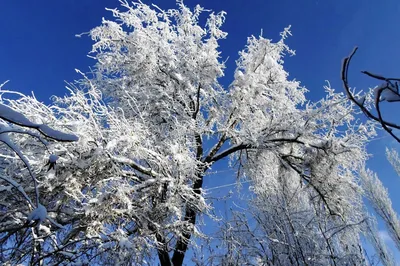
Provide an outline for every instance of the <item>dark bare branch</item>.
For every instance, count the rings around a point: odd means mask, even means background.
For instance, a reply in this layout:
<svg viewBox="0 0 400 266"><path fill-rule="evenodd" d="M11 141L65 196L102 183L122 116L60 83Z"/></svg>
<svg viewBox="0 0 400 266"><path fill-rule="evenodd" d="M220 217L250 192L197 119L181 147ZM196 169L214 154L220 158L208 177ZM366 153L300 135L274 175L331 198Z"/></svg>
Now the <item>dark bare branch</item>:
<svg viewBox="0 0 400 266"><path fill-rule="evenodd" d="M362 73L368 76L381 81L387 82L387 86L381 86L376 93L375 100L375 107L378 114L377 116L371 113L364 105L365 101L358 101L355 96L351 91L348 79L348 74L350 63L352 59L358 48L356 46L351 54L343 60L341 75L342 83L350 101L351 101L361 109L361 110L368 118L380 123L383 129L391 135L394 139L400 143L400 138L393 133L393 129L400 129L400 126L395 123L388 121L384 120L380 109L381 97L383 90L390 90L390 92L396 95L400 98L400 94L398 92L398 86L396 81L400 81L400 79L396 78L389 78L366 71L362 71ZM387 100L389 102L393 102L397 100ZM397 89L393 89L394 86ZM396 82L395 84L392 82Z"/></svg>

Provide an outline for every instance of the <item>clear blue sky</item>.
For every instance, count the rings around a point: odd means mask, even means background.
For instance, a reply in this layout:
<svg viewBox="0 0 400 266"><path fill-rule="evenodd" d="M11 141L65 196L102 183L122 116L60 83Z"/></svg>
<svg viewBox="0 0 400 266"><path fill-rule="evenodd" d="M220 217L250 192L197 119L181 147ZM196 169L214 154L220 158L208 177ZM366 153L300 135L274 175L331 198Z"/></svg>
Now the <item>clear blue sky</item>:
<svg viewBox="0 0 400 266"><path fill-rule="evenodd" d="M247 37L252 34L259 35L262 28L264 37L276 40L284 27L291 25L293 36L287 42L297 53L296 57L287 58L285 64L292 77L298 79L310 90L309 99L317 99L323 96L324 81L328 79L337 90L342 90L340 78L341 61L357 44L359 51L352 66L351 83L359 88L364 88L375 85L372 80L359 74L358 70L369 70L373 72L400 77L397 64L400 60L398 49L400 42L399 20L400 14L400 1L395 0L225 0L186 0L186 5L193 6L198 3L207 8L215 11L226 10L227 19L223 29L228 32L228 39L221 42L222 55L225 60L229 55L227 76L222 82L229 83L238 51L243 48ZM85 56L92 46L89 37L76 38L75 34L86 32L101 23L101 17L111 17L104 7L113 8L119 6L118 0L2 0L0 4L0 62L1 66L0 81L11 80L7 88L28 93L32 90L40 100L47 102L51 95L62 95L66 93L64 80L70 81L80 77L74 72L75 67L85 72L94 61ZM390 138L386 137L372 142L369 151L375 155L369 166L379 173L389 190L395 209L400 210L400 178L396 176L384 158L384 147L392 145L398 146ZM145 3L153 2L163 8L175 7L175 0L146 0ZM232 182L227 176L222 182Z"/></svg>

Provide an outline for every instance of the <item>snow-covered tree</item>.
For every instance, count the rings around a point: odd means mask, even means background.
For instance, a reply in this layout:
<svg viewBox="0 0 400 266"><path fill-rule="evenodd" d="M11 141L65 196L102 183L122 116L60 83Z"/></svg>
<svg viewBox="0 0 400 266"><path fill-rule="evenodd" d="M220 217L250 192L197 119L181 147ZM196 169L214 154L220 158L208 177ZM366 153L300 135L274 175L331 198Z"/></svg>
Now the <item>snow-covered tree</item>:
<svg viewBox="0 0 400 266"><path fill-rule="evenodd" d="M394 210L386 188L383 186L382 182L378 179L377 175L370 170L361 171L362 179L366 194L367 198L374 209L378 215L383 221L389 233L389 235L393 240L399 250L400 250L400 221L397 214Z"/></svg>
<svg viewBox="0 0 400 266"><path fill-rule="evenodd" d="M353 117L356 111L345 95L325 86L326 97L316 102L307 101L305 95L307 91L298 81L289 79L283 67L284 54L295 54L284 42L290 33L286 28L277 43L263 37L250 37L244 50L240 52L232 83L225 87L218 81L224 74L225 67L220 55L218 42L228 35L221 29L226 13L211 13L198 6L192 10L177 0L178 9L165 10L139 2L131 4L121 0L123 11L111 9L115 20L103 20L102 25L89 32L94 44L90 55L97 61L91 73L82 73L82 79L68 85L69 96L54 97L52 106L43 105L34 98L22 95L18 100L2 99L3 110L13 110L33 123L32 127L51 139L54 131L43 125L71 131L74 135L57 133L72 142L48 142L45 149L29 135L12 136L12 142L26 151L21 164L7 150L2 150L2 173L7 179L2 180L0 231L1 261L10 264L26 263L52 265L84 265L91 264L154 265L156 260L162 265L182 265L189 248L205 238L198 224L198 217L213 214L211 202L206 199L203 183L206 178L219 178L210 171L217 162L226 163L237 173L238 178L250 181L248 212L232 213L233 221L224 221L221 231L220 248L216 254L210 251L208 263L231 265L352 265L366 262L360 235L369 236L383 261L389 265L390 258L374 230L362 201L364 193L358 172L363 169L367 156L365 145L374 133L373 122L360 123ZM209 13L204 27L199 25L201 13ZM23 202L37 193L37 204ZM28 231L33 220L39 225L36 231ZM11 177L19 183L9 183Z"/></svg>
<svg viewBox="0 0 400 266"><path fill-rule="evenodd" d="M33 98L27 98L23 95L5 90L1 90L5 83L0 86L0 140L1 144L0 178L1 182L0 189L1 193L0 200L1 211L0 226L1 259L9 255L19 257L24 257L22 250L26 244L32 243L32 261L37 261L41 251L40 231L49 229L43 224L47 221L50 226L62 227L52 219L43 203L43 195L41 195L41 177L37 174L36 167L43 168L42 163L47 158L47 165L54 168L59 156L51 153L48 141L71 142L79 140L76 135L63 132L50 127L37 116L30 119L22 113L26 111L19 108L30 104L29 109L36 109L37 114L47 111L44 105L39 103ZM6 99L5 94L17 94L18 100ZM31 231L31 236L27 235L27 231ZM36 143L31 140L36 139Z"/></svg>

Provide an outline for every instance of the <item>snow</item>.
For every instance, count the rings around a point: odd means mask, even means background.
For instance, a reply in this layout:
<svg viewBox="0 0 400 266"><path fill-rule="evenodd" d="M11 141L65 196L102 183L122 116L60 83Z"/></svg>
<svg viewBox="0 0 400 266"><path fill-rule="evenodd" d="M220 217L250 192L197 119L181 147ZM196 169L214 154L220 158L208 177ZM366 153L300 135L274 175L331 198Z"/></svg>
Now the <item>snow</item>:
<svg viewBox="0 0 400 266"><path fill-rule="evenodd" d="M43 232L48 235L52 233L51 232L50 228L41 224L40 225L39 230Z"/></svg>
<svg viewBox="0 0 400 266"><path fill-rule="evenodd" d="M0 192L7 191L11 191L12 187L13 186L0 186Z"/></svg>
<svg viewBox="0 0 400 266"><path fill-rule="evenodd" d="M51 154L49 157L49 163L56 163L59 157L57 155Z"/></svg>
<svg viewBox="0 0 400 266"><path fill-rule="evenodd" d="M388 102L393 102L400 101L400 95L391 89L384 89L381 95L381 99L382 101L386 100Z"/></svg>
<svg viewBox="0 0 400 266"><path fill-rule="evenodd" d="M31 212L28 216L27 220L28 222L35 221L39 221L39 223L43 222L47 217L47 210L43 205L39 204L38 203L38 207Z"/></svg>
<svg viewBox="0 0 400 266"><path fill-rule="evenodd" d="M53 129L48 126L44 124L42 124L38 126L38 130L46 136L56 140L65 141L77 141L80 139L75 135L66 133Z"/></svg>
<svg viewBox="0 0 400 266"><path fill-rule="evenodd" d="M173 75L177 80L181 82L182 80L183 82L183 78L182 75L178 73L174 73Z"/></svg>
<svg viewBox="0 0 400 266"><path fill-rule="evenodd" d="M98 202L98 199L97 198L93 198L89 200L88 203L90 204L94 204Z"/></svg>
<svg viewBox="0 0 400 266"><path fill-rule="evenodd" d="M1 118L9 122L20 126L38 129L42 133L48 137L56 140L65 141L77 141L79 138L75 135L62 132L51 128L44 124L37 124L32 122L26 117L22 114L6 105L0 103L0 118Z"/></svg>
<svg viewBox="0 0 400 266"><path fill-rule="evenodd" d="M34 128L38 127L40 125L31 122L31 121L22 114L5 105L0 103L0 118L1 118L11 123L16 124L22 126Z"/></svg>
<svg viewBox="0 0 400 266"><path fill-rule="evenodd" d="M129 239L125 237L121 237L119 241L119 244L120 248L124 249L128 249L132 248L132 244L129 240Z"/></svg>
<svg viewBox="0 0 400 266"><path fill-rule="evenodd" d="M375 88L374 89L374 94L375 102L378 102L378 100L382 101L393 102L400 101L400 96L396 89L389 83L385 82ZM380 91L382 91L380 99L377 99L379 90Z"/></svg>

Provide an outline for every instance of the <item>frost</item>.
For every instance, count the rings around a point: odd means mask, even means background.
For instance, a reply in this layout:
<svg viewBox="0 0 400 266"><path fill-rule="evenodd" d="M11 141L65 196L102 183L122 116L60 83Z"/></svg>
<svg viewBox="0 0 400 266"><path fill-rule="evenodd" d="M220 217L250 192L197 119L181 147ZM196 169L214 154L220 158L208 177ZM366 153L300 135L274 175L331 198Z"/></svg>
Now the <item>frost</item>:
<svg viewBox="0 0 400 266"><path fill-rule="evenodd" d="M361 97L360 96L357 100L356 98L357 103L361 106L363 106L366 99L366 96L365 95Z"/></svg>
<svg viewBox="0 0 400 266"><path fill-rule="evenodd" d="M377 86L373 89L374 97L374 102L376 103L380 101L382 99L378 99L378 95L379 91L384 90L387 86L387 82L382 83L381 85Z"/></svg>

